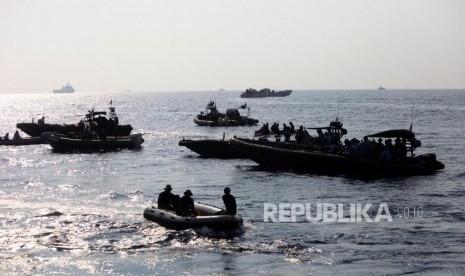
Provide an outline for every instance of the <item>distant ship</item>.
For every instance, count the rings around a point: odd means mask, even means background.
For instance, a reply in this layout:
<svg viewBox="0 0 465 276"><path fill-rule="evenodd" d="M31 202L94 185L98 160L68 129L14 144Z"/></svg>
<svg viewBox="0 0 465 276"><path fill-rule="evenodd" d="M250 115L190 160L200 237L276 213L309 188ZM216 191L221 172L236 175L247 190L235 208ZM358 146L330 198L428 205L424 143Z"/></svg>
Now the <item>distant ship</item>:
<svg viewBox="0 0 465 276"><path fill-rule="evenodd" d="M53 93L71 93L75 92L74 88L70 85L69 84L68 82L67 84L60 89L54 90L53 89Z"/></svg>
<svg viewBox="0 0 465 276"><path fill-rule="evenodd" d="M377 90L385 90L387 89L381 86L377 88L379 89Z"/></svg>
<svg viewBox="0 0 465 276"><path fill-rule="evenodd" d="M292 92L292 90L287 90L279 91L275 92L274 90L270 90L269 88L265 88L258 91L257 90L252 88L249 88L239 96L242 98L254 98L273 97L282 97L289 96Z"/></svg>

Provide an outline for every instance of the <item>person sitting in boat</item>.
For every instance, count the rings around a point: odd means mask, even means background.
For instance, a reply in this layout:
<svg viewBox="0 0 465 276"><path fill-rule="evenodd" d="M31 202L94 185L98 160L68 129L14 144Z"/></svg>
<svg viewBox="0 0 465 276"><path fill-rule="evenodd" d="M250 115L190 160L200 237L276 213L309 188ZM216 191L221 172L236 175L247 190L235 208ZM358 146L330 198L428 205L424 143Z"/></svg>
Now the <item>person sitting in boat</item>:
<svg viewBox="0 0 465 276"><path fill-rule="evenodd" d="M301 143L304 136L304 132L302 124L296 132L295 137L296 142L300 144Z"/></svg>
<svg viewBox="0 0 465 276"><path fill-rule="evenodd" d="M175 195L171 193L172 189L171 185L166 185L163 192L159 195L157 202L158 202L158 208L167 210L176 211L178 208L178 196Z"/></svg>
<svg viewBox="0 0 465 276"><path fill-rule="evenodd" d="M393 153L394 155L392 141L391 139L386 139L385 141L385 145L379 157L380 160L386 162L391 162L393 159Z"/></svg>
<svg viewBox="0 0 465 276"><path fill-rule="evenodd" d="M14 134L13 139L15 141L21 140L22 139L17 129Z"/></svg>
<svg viewBox="0 0 465 276"><path fill-rule="evenodd" d="M279 128L279 124L278 123L274 123L270 129L272 133L277 134L281 133L280 132Z"/></svg>
<svg viewBox="0 0 465 276"><path fill-rule="evenodd" d="M392 143L392 139L386 139L385 142L385 146L387 150L388 150L391 155L391 157L393 156L394 152L394 147Z"/></svg>
<svg viewBox="0 0 465 276"><path fill-rule="evenodd" d="M370 146L369 142L368 137L364 137L362 142L359 145L358 143L357 149L358 155L362 157L369 157L370 153Z"/></svg>
<svg viewBox="0 0 465 276"><path fill-rule="evenodd" d="M331 134L329 132L325 132L323 137L322 139L322 143L328 145L332 144L333 139L332 138Z"/></svg>
<svg viewBox="0 0 465 276"><path fill-rule="evenodd" d="M284 131L283 129L284 141L286 142L290 142L290 139L292 132L290 127L287 127L284 123Z"/></svg>
<svg viewBox="0 0 465 276"><path fill-rule="evenodd" d="M190 197L193 195L191 191L189 189L184 192L184 196L181 197L180 202L180 215L183 216L194 216L195 214L195 208L193 199Z"/></svg>
<svg viewBox="0 0 465 276"><path fill-rule="evenodd" d="M351 143L349 139L345 139L344 142L343 153L348 154L351 147Z"/></svg>
<svg viewBox="0 0 465 276"><path fill-rule="evenodd" d="M44 116L40 119L38 119L38 124L41 125L45 124L45 117Z"/></svg>
<svg viewBox="0 0 465 276"><path fill-rule="evenodd" d="M358 152L357 147L358 146L360 142L358 139L354 138L353 138L347 142L347 145L349 145L349 148L347 149L346 150L348 157L353 158L358 158L359 156Z"/></svg>
<svg viewBox="0 0 465 276"><path fill-rule="evenodd" d="M3 138L4 141L9 141L9 133L6 133Z"/></svg>
<svg viewBox="0 0 465 276"><path fill-rule="evenodd" d="M230 215L236 215L237 212L236 203L235 197L230 193L231 189L229 187L225 187L224 190L224 194L222 197L222 199L225 205L226 210L222 212L221 213L221 214Z"/></svg>
<svg viewBox="0 0 465 276"><path fill-rule="evenodd" d="M316 139L320 144L323 140L324 135L321 129L317 129L317 135Z"/></svg>
<svg viewBox="0 0 465 276"><path fill-rule="evenodd" d="M263 135L267 135L271 132L270 131L268 127L268 123L264 124L263 125L259 130L255 131L255 136Z"/></svg>
<svg viewBox="0 0 465 276"><path fill-rule="evenodd" d="M290 132L293 133L295 132L295 127L293 123L291 122L289 122L289 124Z"/></svg>
<svg viewBox="0 0 465 276"><path fill-rule="evenodd" d="M407 156L407 150L405 144L405 140L403 143L399 137L397 137L394 144L393 149L394 156L393 157L394 161L399 162L401 162L405 160Z"/></svg>
<svg viewBox="0 0 465 276"><path fill-rule="evenodd" d="M382 152L379 158L381 161L386 162L390 162L392 159L391 153L390 152L386 146Z"/></svg>
<svg viewBox="0 0 465 276"><path fill-rule="evenodd" d="M85 126L84 121L81 119L77 124L78 128L83 130Z"/></svg>

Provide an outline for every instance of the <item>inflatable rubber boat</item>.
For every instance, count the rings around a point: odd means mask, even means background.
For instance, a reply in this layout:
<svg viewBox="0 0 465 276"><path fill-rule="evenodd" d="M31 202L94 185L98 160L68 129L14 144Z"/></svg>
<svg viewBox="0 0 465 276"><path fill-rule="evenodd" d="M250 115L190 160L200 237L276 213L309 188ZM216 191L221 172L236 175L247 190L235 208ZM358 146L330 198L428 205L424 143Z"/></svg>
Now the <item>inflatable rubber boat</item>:
<svg viewBox="0 0 465 276"><path fill-rule="evenodd" d="M145 209L143 215L145 219L152 221L168 229L178 230L195 229L206 227L217 230L233 230L239 228L243 223L243 218L239 215L218 215L223 209L214 206L198 203L194 203L197 216L183 217L178 215L174 212L169 210L159 209L153 206Z"/></svg>

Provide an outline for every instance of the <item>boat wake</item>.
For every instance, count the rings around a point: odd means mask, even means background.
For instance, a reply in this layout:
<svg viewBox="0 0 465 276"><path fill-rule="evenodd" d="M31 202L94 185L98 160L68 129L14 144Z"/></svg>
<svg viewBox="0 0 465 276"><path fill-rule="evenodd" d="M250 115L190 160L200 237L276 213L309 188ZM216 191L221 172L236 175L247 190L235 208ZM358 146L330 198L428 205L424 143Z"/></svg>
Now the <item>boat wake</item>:
<svg viewBox="0 0 465 276"><path fill-rule="evenodd" d="M239 252L253 254L279 254L296 262L307 261L315 254L319 254L319 250L302 244L285 242L280 240L273 240L257 242L251 241L248 232L256 231L250 222L234 231L216 231L206 228L191 230L176 231L168 230L154 223L143 220L141 214L126 214L120 213L109 215L91 213L81 214L73 214L47 208L36 212L28 213L8 214L0 218L1 222L5 227L0 236L4 250L0 257L10 263L17 261L15 255L20 252L31 258L52 258L60 256L61 252L73 252L73 254L95 254L99 253L122 254L144 253L162 250L174 252L187 250L193 253L235 253ZM9 264L2 264L3 269Z"/></svg>

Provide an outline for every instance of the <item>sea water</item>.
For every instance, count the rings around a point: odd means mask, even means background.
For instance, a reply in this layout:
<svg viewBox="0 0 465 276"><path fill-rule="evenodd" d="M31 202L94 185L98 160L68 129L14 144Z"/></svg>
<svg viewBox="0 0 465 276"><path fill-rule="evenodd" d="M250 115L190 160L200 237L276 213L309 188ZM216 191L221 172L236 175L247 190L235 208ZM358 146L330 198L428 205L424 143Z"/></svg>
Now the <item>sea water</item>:
<svg viewBox="0 0 465 276"><path fill-rule="evenodd" d="M296 91L284 98L240 99L240 91L200 92L57 94L0 94L0 134L14 133L16 123L32 121L44 116L47 123L77 123L89 109L108 111L109 101L115 106L121 124L132 124L134 133L143 133L145 141L142 150L86 154L75 153L67 154L54 153L48 144L16 147L0 146L0 270L2 275L76 275L97 274L128 275L242 275L247 274L264 275L291 274L300 275L462 274L465 270L465 184L465 141L464 136L465 90L327 90L323 91ZM296 126L314 127L325 126L337 118L344 123L349 139L388 129L409 128L413 123L413 130L422 144L417 153L436 153L437 159L445 164L445 169L432 175L381 179L363 179L267 170L248 160L205 159L177 144L181 139L230 138L235 135L250 138L262 123L292 123ZM232 235L206 229L179 231L168 230L144 219L142 215L144 208L155 204L158 195L168 183L176 194L182 194L185 189L192 189L194 200L222 207L223 188L229 186L237 201L239 214L244 218L244 227ZM274 204L363 204L387 204L393 221L323 222L264 222L265 203ZM247 104L251 116L260 120L260 124L254 127L215 128L195 126L193 116L203 110L210 100L214 100L221 112Z"/></svg>

